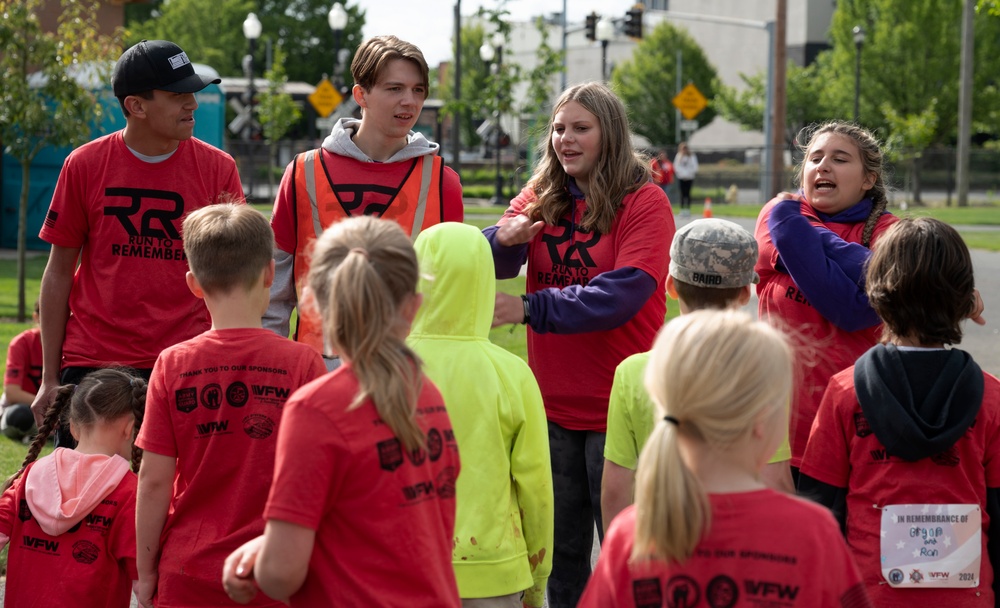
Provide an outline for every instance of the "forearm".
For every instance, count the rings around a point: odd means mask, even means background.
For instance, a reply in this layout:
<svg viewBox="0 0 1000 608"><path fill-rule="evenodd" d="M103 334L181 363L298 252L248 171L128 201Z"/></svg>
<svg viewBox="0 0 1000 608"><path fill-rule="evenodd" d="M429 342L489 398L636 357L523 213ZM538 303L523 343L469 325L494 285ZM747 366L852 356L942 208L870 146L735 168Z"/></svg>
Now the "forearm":
<svg viewBox="0 0 1000 608"><path fill-rule="evenodd" d="M260 589L271 598L284 602L301 588L308 572L308 566L315 540L315 531L293 524L277 520L268 520L265 528L264 539L254 567L254 575Z"/></svg>
<svg viewBox="0 0 1000 608"><path fill-rule="evenodd" d="M612 521L620 512L633 503L634 481L635 472L632 470L605 459L603 471L601 490L601 505L603 525L605 536Z"/></svg>
<svg viewBox="0 0 1000 608"><path fill-rule="evenodd" d="M4 393L6 396L6 401L7 405L21 404L30 405L34 400L36 395L23 389L20 384L14 383L4 384Z"/></svg>
<svg viewBox="0 0 1000 608"><path fill-rule="evenodd" d="M51 386L58 385L62 356L62 348L65 337L66 324L69 317L69 301L73 278L73 270L67 272L65 267L54 267L54 262L50 260L47 266L40 286L39 305L40 316L39 323L43 357L42 382ZM75 256L72 262L75 269ZM57 248L53 245L53 254Z"/></svg>
<svg viewBox="0 0 1000 608"><path fill-rule="evenodd" d="M277 248L274 250L275 272L274 280L270 289L270 299L268 307L262 318L263 327L274 332L281 337L289 337L290 323L291 314L297 305L297 296L294 283L294 255Z"/></svg>
<svg viewBox="0 0 1000 608"><path fill-rule="evenodd" d="M828 320L845 331L855 331L876 325L881 321L870 307L863 286L864 265L870 252L860 245L847 243L831 232L814 226L801 214L799 201L788 199L774 206L767 220L769 232L780 257L780 263L812 305Z"/></svg>
<svg viewBox="0 0 1000 608"><path fill-rule="evenodd" d="M141 578L156 575L160 550L160 538L165 524L172 493L172 480L152 479L148 476L140 475L137 495L136 510L137 569Z"/></svg>
<svg viewBox="0 0 1000 608"><path fill-rule="evenodd" d="M507 279L517 277L527 258L528 252L528 243L512 246L505 246L498 243L496 235L499 225L485 227L482 232L490 244L495 266L495 275L497 279Z"/></svg>
<svg viewBox="0 0 1000 608"><path fill-rule="evenodd" d="M639 312L658 287L654 278L638 268L626 267L600 274L585 286L573 285L562 288L547 288L528 295L531 328L538 333L551 333L566 334L605 331L616 328L626 323Z"/></svg>

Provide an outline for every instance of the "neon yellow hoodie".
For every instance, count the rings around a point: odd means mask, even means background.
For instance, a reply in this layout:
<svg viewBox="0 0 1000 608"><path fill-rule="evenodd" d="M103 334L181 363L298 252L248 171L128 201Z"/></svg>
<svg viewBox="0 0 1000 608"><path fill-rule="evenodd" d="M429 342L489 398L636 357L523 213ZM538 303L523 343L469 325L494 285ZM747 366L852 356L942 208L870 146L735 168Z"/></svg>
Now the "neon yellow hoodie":
<svg viewBox="0 0 1000 608"><path fill-rule="evenodd" d="M525 361L488 341L495 299L494 267L489 243L477 228L459 223L442 223L422 232L414 245L421 263L420 291L425 299L413 323L408 342L424 361L426 374L441 389L463 461L456 488L456 517L453 562L461 598L499 597L525 590L524 604L541 607L552 561L554 511L547 427L540 391Z"/></svg>

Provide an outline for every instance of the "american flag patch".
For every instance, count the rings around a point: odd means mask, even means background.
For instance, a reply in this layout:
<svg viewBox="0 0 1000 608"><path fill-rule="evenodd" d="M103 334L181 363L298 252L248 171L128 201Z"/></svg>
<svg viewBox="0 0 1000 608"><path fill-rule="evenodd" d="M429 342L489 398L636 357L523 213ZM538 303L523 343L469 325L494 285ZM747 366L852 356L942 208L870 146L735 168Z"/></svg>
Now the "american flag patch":
<svg viewBox="0 0 1000 608"><path fill-rule="evenodd" d="M57 212L53 210L49 210L43 223L45 227L54 228L54 226L58 216Z"/></svg>

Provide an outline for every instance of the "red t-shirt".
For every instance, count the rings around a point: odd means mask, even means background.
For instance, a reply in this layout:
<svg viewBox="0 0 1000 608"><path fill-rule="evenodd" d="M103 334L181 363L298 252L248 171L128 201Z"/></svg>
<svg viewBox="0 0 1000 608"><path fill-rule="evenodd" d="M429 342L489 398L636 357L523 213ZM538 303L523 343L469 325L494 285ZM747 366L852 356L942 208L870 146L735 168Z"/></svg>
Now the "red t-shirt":
<svg viewBox="0 0 1000 608"><path fill-rule="evenodd" d="M89 608L121 608L129 606L132 590L132 581L138 578L136 567L135 504L137 476L129 470L116 487L80 523L58 537L45 534L32 515L25 497L25 482L31 471L30 467L0 498L0 533L10 536L8 555L4 605L22 608L47 608L53 606L85 605Z"/></svg>
<svg viewBox="0 0 1000 608"><path fill-rule="evenodd" d="M635 506L629 506L613 521L603 544L599 561L578 606L582 608L653 607L736 607L815 608L819 607L864 608L873 606L866 594L857 569L837 525L827 510L804 500L769 490L742 493L709 495L712 514L710 531L699 543L693 556L682 565L669 565L662 561L633 562L630 558L635 534Z"/></svg>
<svg viewBox="0 0 1000 608"><path fill-rule="evenodd" d="M42 353L40 333L39 328L31 328L15 336L9 344L3 384L17 384L28 393L37 394L41 382L42 366Z"/></svg>
<svg viewBox="0 0 1000 608"><path fill-rule="evenodd" d="M756 223L755 236L759 246L759 257L755 269L761 278L757 287L759 317L787 331L795 348L796 374L794 381L795 386L790 419L789 438L792 451L791 466L800 466L811 426L824 391L831 376L852 364L879 340L881 325L853 332L847 332L837 327L811 306L790 275L776 269L779 259L779 254L770 236L767 220L778 199L774 199L763 208ZM814 220L813 225L832 231L846 242L862 243L864 223L821 223ZM872 238L872 243L899 218L883 213L876 225ZM809 207L803 202L803 210ZM816 215L810 209L809 215Z"/></svg>
<svg viewBox="0 0 1000 608"><path fill-rule="evenodd" d="M160 164L141 161L126 146L120 131L82 145L67 157L54 191L51 205L39 235L46 242L66 248L81 248L82 257L74 277L69 301L70 313L62 349L62 366L102 367L112 363L150 369L161 349L195 336L211 326L204 303L189 292L184 278L188 268L181 237L182 220L187 213L218 201L224 192L241 201L244 196L234 160L227 154L194 138L182 141L174 154Z"/></svg>
<svg viewBox="0 0 1000 608"><path fill-rule="evenodd" d="M426 449L408 454L379 416L371 399L354 408L349 407L358 391L358 381L349 363L302 388L288 402L279 434L274 480L264 517L268 520L282 520L317 531L305 584L291 597L290 606L394 606L412 608L458 607L460 602L452 564L452 552L455 516L455 484L459 471L458 449L442 397L431 381L425 376L417 407L417 421L427 436Z"/></svg>
<svg viewBox="0 0 1000 608"><path fill-rule="evenodd" d="M847 540L854 554L872 598L878 607L946 606L951 607L994 606L993 569L986 550L990 519L986 510L986 489L1000 487L1000 381L984 372L985 390L979 415L963 437L950 449L941 455L912 462L890 456L870 428L856 398L853 366L835 375L830 382L819 409L801 466L802 473L829 485L847 489ZM907 589L893 588L884 580L880 566L881 546L881 509L872 507L900 504L978 504L982 506L982 556L979 588Z"/></svg>
<svg viewBox="0 0 1000 608"><path fill-rule="evenodd" d="M665 282L669 266L669 249L675 230L673 215L661 189L649 182L625 198L609 233L586 232L576 226L587 206L583 200L554 226L547 224L529 244L527 275L527 293L549 288L562 288L575 284L584 285L601 273L628 267L644 271L656 281L656 289L638 313L620 327L611 330L573 334L537 333L529 329L527 343L528 357L542 393L548 419L567 429L605 432L607 423L608 403L615 370L620 362L633 354L650 350L666 314ZM522 213L535 194L526 188L516 197L500 222Z"/></svg>
<svg viewBox="0 0 1000 608"><path fill-rule="evenodd" d="M266 329L216 329L164 350L154 366L147 395L146 412L137 443L142 449L177 459L174 493L161 538L157 603L159 608L230 605L221 583L222 564L230 552L264 532L263 511L272 477L278 430L284 403L293 391L327 371L320 356L309 347L277 336ZM260 594L253 605L281 605Z"/></svg>
<svg viewBox="0 0 1000 608"><path fill-rule="evenodd" d="M345 156L335 154L323 149L321 157L339 199L347 209L358 210L351 215L366 215L379 214L394 197L412 170L414 160L386 163L364 162ZM290 163L281 181L274 205L271 220L278 249L290 253L297 252L296 220L294 186L294 174ZM444 166L441 184L444 221L463 222L464 212L461 181L453 169Z"/></svg>

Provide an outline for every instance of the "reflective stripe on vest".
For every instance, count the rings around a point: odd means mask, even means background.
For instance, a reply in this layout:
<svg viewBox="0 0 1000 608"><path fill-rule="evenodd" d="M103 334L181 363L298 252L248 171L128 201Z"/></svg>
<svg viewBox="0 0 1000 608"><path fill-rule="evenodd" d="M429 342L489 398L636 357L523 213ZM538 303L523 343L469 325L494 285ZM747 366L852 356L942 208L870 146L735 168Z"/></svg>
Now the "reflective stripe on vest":
<svg viewBox="0 0 1000 608"><path fill-rule="evenodd" d="M314 242L322 233L325 228L349 216L335 193L322 164L322 153L318 150L311 150L296 156L295 180L297 237L294 268L294 279L300 302L308 271ZM442 159L437 156L424 156L416 160L417 166L407 176L387 207L382 213L383 218L396 220L414 240L424 228L441 222L441 183ZM311 345L323 355L321 325L317 313L299 307L296 340Z"/></svg>

